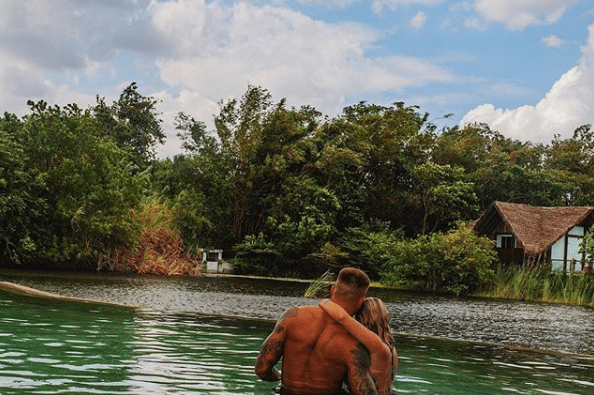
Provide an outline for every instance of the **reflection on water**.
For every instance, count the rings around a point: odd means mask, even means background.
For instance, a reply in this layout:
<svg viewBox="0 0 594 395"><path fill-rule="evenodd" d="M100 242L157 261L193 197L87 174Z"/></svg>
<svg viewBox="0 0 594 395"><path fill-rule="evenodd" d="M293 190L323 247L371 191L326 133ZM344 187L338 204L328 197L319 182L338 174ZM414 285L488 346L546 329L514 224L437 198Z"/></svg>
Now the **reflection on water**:
<svg viewBox="0 0 594 395"><path fill-rule="evenodd" d="M0 291L0 394L7 394L196 394L253 394L257 384L264 385L263 392L268 392L269 383L259 383L253 373L253 364L262 339L270 329L268 324L192 315L173 315L135 312L129 309L64 302L22 296Z"/></svg>
<svg viewBox="0 0 594 395"><path fill-rule="evenodd" d="M90 305L24 296L0 291L0 394L269 394L273 384L256 380L253 367L260 344L274 326L268 321L205 316L196 314L163 312ZM536 353L511 351L503 348L464 342L432 339L409 336L396 336L400 359L400 368L394 386L400 394L576 394L585 395L594 393L594 360Z"/></svg>
<svg viewBox="0 0 594 395"><path fill-rule="evenodd" d="M163 394L163 388L175 388L177 393L221 393L234 394L253 393L257 382L253 372L253 365L266 327L252 323L228 319L207 318L191 315L180 315L150 314L137 317L134 346L136 358L130 371L131 393L140 394ZM266 390L269 383L264 383Z"/></svg>
<svg viewBox="0 0 594 395"><path fill-rule="evenodd" d="M131 354L130 345L134 330L133 316L129 310L91 307L77 304L65 304L46 299L28 298L2 292L0 296L1 311L0 318L0 384L1 394L24 393L38 394L49 393L88 393L104 387L106 393L125 393L128 362Z"/></svg>
<svg viewBox="0 0 594 395"><path fill-rule="evenodd" d="M400 358L400 368L396 379L395 386L400 394L503 394L507 393L526 394L554 394L561 395L594 393L594 360L507 350L503 348L453 341L407 338L398 338L398 346Z"/></svg>

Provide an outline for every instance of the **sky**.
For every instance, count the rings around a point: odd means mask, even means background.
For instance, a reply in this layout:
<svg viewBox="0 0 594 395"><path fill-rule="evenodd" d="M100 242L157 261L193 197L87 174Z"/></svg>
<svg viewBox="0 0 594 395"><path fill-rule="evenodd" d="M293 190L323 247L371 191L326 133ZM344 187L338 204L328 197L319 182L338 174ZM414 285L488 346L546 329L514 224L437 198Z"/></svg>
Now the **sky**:
<svg viewBox="0 0 594 395"><path fill-rule="evenodd" d="M311 105L328 117L340 116L344 107L363 102L387 106L398 101L416 107L440 128L482 121L505 136L522 141L550 144L556 134L566 139L581 125L594 123L594 0L254 0L250 1L206 0L0 0L0 111L25 115L28 100L42 100L62 106L74 102L85 108L95 103L98 95L109 103L117 99L124 88L135 81L141 94L159 99L157 106L168 141L157 150L160 158L182 153L172 120L181 111L211 126L220 101L241 97L250 84L268 89L275 102L286 97L288 106Z"/></svg>

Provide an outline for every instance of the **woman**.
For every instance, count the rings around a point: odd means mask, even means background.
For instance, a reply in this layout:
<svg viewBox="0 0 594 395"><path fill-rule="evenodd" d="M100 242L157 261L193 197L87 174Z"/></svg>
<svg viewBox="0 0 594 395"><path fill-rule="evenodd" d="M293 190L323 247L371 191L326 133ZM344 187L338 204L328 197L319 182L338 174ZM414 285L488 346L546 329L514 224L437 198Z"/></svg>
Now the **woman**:
<svg viewBox="0 0 594 395"><path fill-rule="evenodd" d="M322 300L319 305L335 320L339 323L369 351L371 359L370 372L379 395L386 395L392 392L392 383L398 367L398 358L392 334L390 330L387 310L383 302L377 298L366 298L360 309L356 314L354 319L340 306L329 300Z"/></svg>

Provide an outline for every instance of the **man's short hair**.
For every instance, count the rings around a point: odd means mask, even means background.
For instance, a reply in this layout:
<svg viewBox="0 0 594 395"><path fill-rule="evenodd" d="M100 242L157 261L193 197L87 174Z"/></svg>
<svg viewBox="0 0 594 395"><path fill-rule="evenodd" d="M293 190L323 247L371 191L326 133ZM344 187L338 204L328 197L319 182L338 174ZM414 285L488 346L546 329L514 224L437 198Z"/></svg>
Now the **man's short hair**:
<svg viewBox="0 0 594 395"><path fill-rule="evenodd" d="M350 267L347 267L340 270L336 284L336 295L343 298L359 298L366 295L370 282L369 278L362 270Z"/></svg>

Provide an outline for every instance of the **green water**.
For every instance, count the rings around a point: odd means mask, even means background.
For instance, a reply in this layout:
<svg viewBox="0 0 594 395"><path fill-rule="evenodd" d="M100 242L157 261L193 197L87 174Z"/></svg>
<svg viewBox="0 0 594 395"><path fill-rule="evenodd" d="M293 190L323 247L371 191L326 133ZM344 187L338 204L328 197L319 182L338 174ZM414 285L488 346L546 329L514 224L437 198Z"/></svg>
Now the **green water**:
<svg viewBox="0 0 594 395"><path fill-rule="evenodd" d="M253 366L260 344L273 327L273 322L222 318L190 314L174 314L65 302L24 296L0 291L0 394L270 394L271 383L258 381L253 373ZM397 338L401 368L394 386L402 394L594 394L594 360L516 351L464 342L438 340L402 336Z"/></svg>

